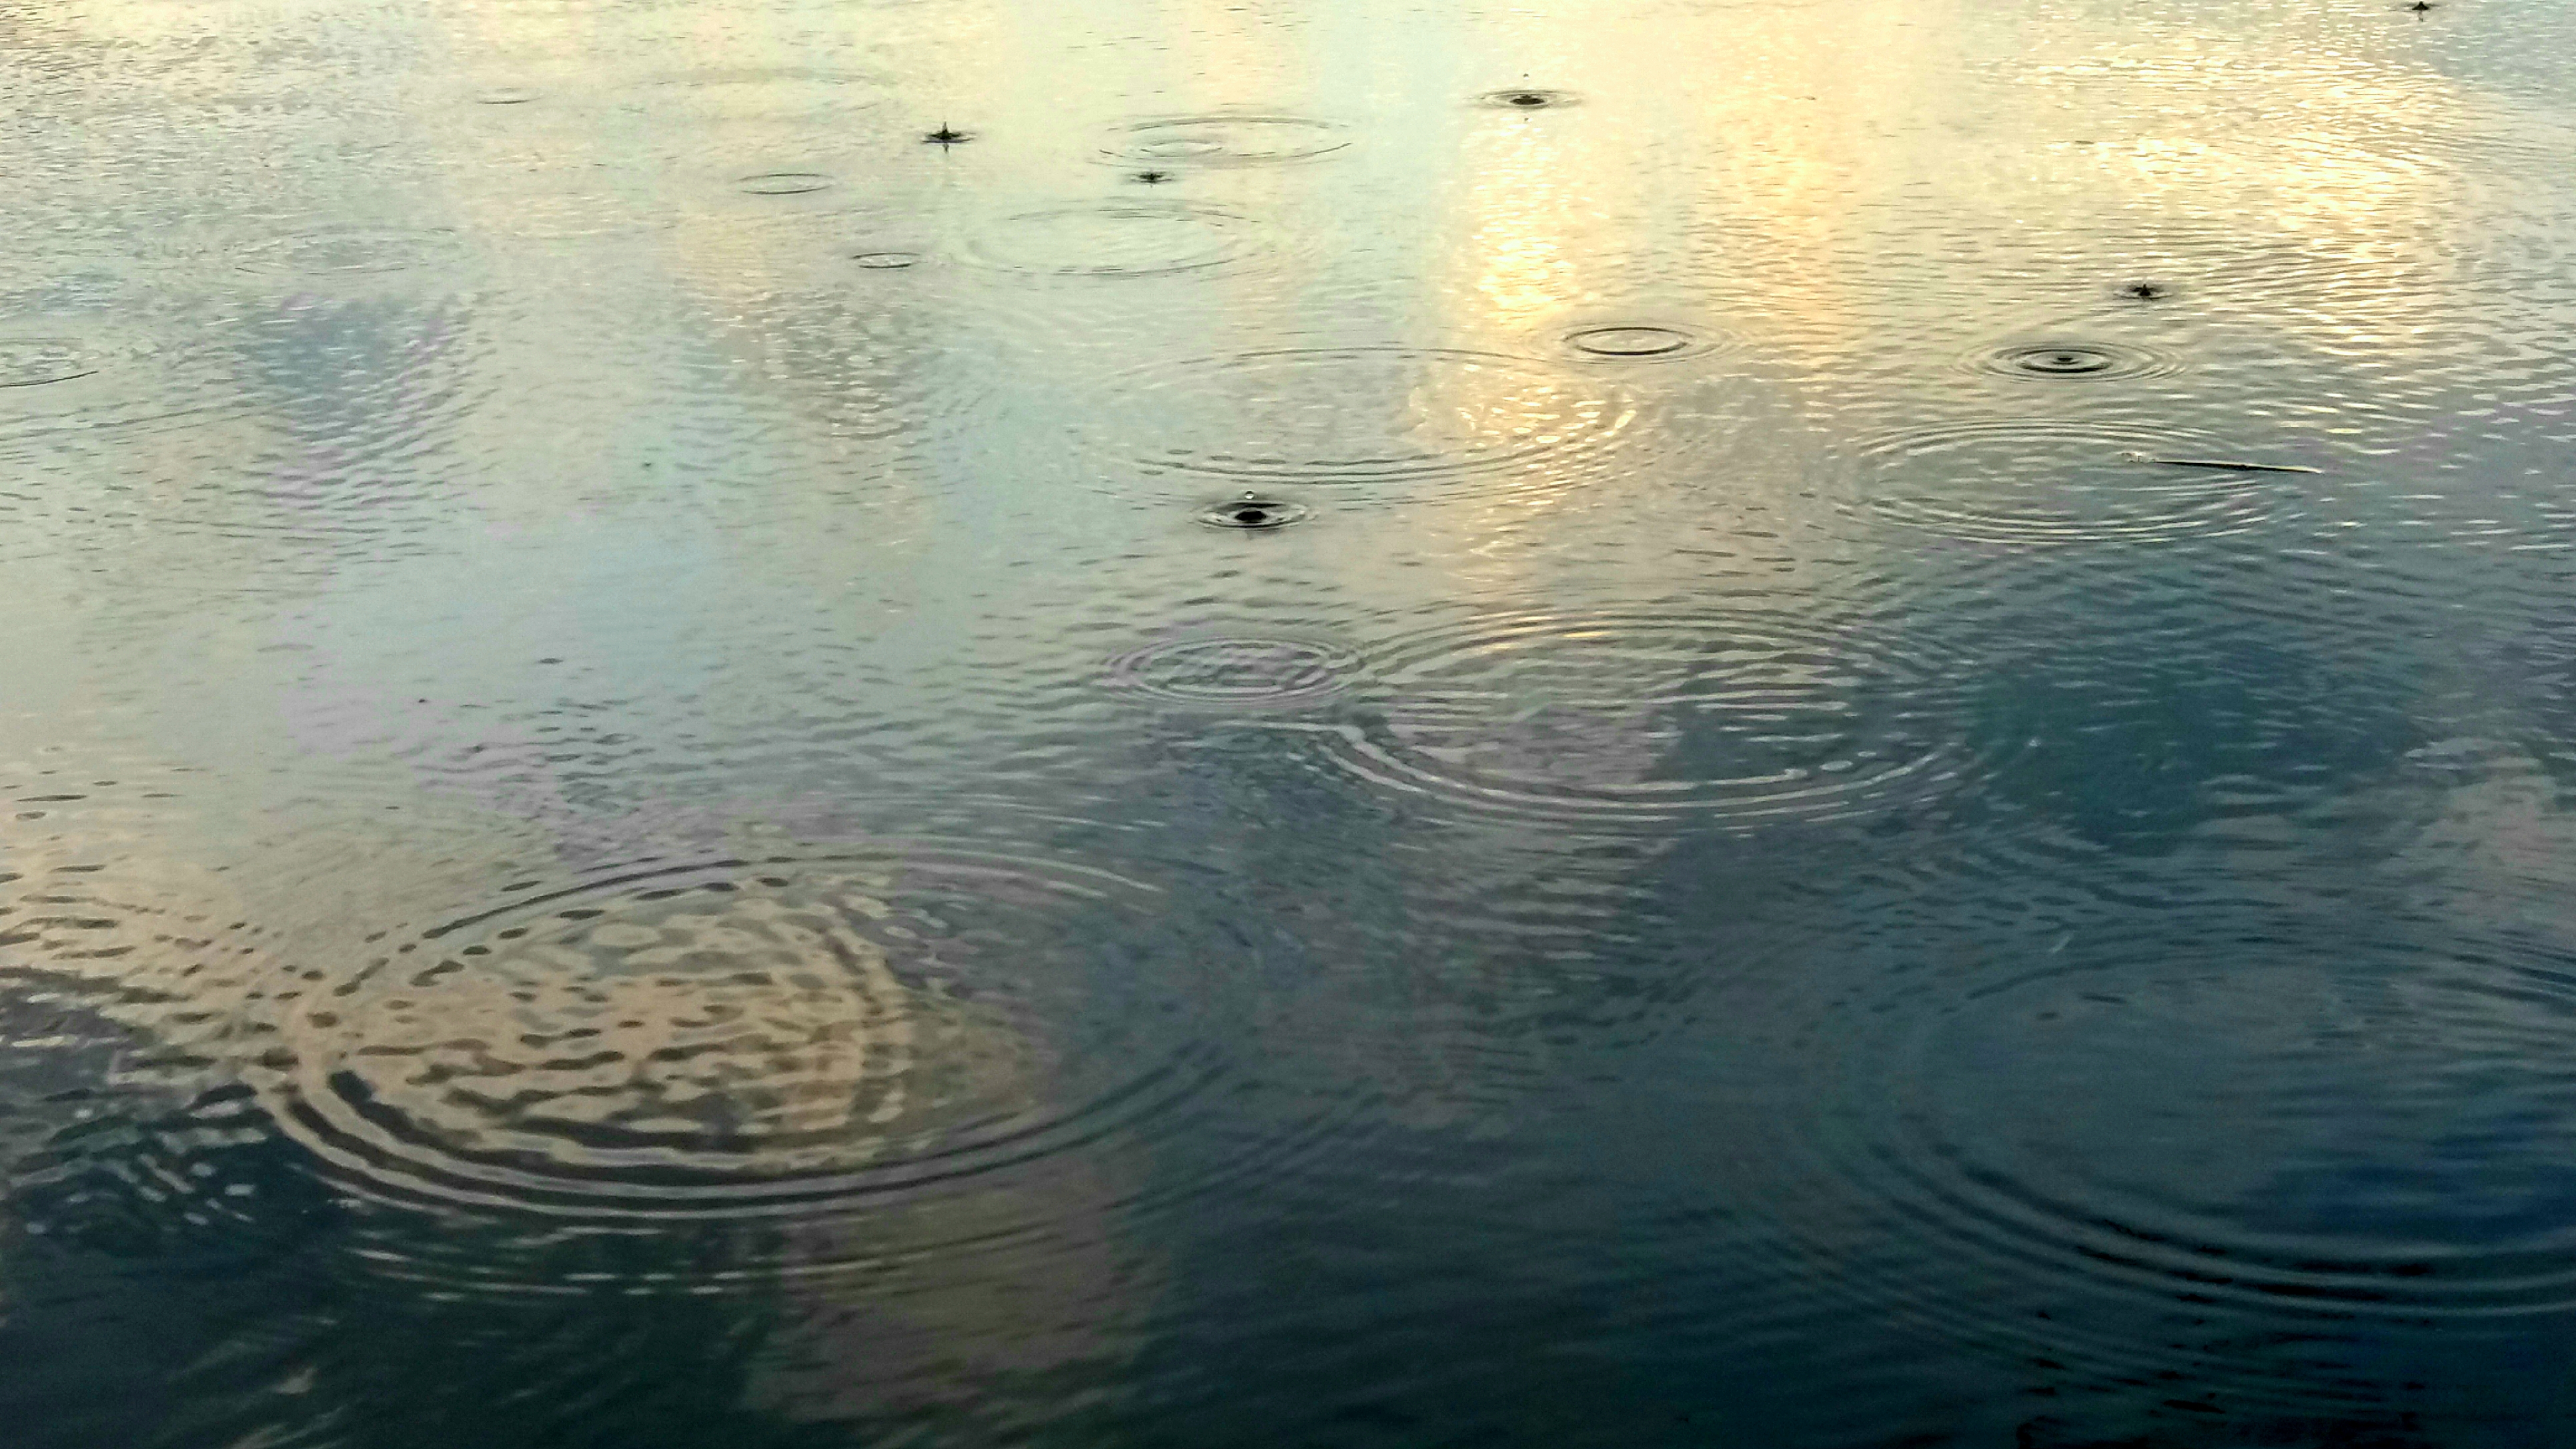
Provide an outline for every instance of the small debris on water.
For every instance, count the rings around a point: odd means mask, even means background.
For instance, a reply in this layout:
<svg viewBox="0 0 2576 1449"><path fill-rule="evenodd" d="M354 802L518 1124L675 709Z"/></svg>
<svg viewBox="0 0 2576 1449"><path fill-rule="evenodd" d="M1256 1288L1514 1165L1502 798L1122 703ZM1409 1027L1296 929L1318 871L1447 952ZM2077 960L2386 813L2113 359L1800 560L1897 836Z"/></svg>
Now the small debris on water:
<svg viewBox="0 0 2576 1449"><path fill-rule="evenodd" d="M2311 467L2260 463L2247 461L2165 457L2135 452L2122 455L2129 460L2167 466L2188 467L2229 471L2316 474L2322 470Z"/></svg>

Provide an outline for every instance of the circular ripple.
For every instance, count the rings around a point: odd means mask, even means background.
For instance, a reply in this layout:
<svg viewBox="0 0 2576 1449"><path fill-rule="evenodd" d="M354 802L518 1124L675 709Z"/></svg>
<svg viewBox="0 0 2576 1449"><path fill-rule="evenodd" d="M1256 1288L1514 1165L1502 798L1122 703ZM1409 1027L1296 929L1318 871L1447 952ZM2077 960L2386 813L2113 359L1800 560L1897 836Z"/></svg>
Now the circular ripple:
<svg viewBox="0 0 2576 1449"><path fill-rule="evenodd" d="M0 442L115 430L186 426L243 411L252 402L225 350L203 342L204 329L178 325L161 332L136 329L101 315L39 314L17 319L24 332L0 336Z"/></svg>
<svg viewBox="0 0 2576 1449"><path fill-rule="evenodd" d="M1585 328L1570 334L1566 340L1579 351L1598 356L1622 358L1664 356L1687 349L1693 341L1689 333L1661 326L1636 325Z"/></svg>
<svg viewBox="0 0 2576 1449"><path fill-rule="evenodd" d="M918 264L922 259L921 254L907 251L880 251L854 254L853 259L859 266L869 269L888 270L909 268Z"/></svg>
<svg viewBox="0 0 2576 1449"><path fill-rule="evenodd" d="M539 92L527 87L504 86L486 89L475 94L473 98L477 104L499 106L519 105L532 102L538 98Z"/></svg>
<svg viewBox="0 0 2576 1449"><path fill-rule="evenodd" d="M438 1200L598 1219L705 1219L826 1213L1033 1163L1134 1123L1191 1085L1182 1003L1138 1000L1144 978L1102 968L1135 953L1156 893L1104 872L926 849L878 856L736 862L639 873L535 898L436 928L339 982L303 991L283 1032L295 1062L276 1115L352 1189L399 1200Z"/></svg>
<svg viewBox="0 0 2576 1449"><path fill-rule="evenodd" d="M1624 435L1636 412L1624 394L1602 385L1596 374L1575 374L1524 359L1464 351L1352 348L1272 351L1184 361L1130 375L1095 434L1103 448L1151 447L1133 463L1150 473L1169 471L1276 484L1368 484L1469 475L1544 462L1556 482L1575 481Z"/></svg>
<svg viewBox="0 0 2576 1449"><path fill-rule="evenodd" d="M2381 955L2357 971L2251 936L2150 950L2126 941L2086 958L2083 947L2037 945L2015 968L1919 969L1874 981L1772 980L1758 986L1776 1040L1746 1047L1742 1068L1765 1078L1762 1095L1784 1104L1770 1131L1787 1176L1756 1189L1809 1244L1813 1276L1843 1292L1894 1297L1911 1312L1981 1338L2016 1330L2059 1358L2072 1349L2133 1370L2138 1345L2108 1313L2069 1312L2013 1330L1997 1299L2026 1296L2058 1307L2124 1296L2149 1313L2185 1304L2221 1337L2282 1328L2299 1318L2482 1318L2566 1311L2576 1297L2576 1074L2562 1048L2576 1022L2576 984L2559 961L2506 950L2442 964ZM1882 1243L1881 1272L1853 1273L1849 1243Z"/></svg>
<svg viewBox="0 0 2576 1449"><path fill-rule="evenodd" d="M2073 422L1993 420L1898 432L1856 444L1851 450L1855 507L1881 520L1974 542L2011 545L2142 542L2233 533L2256 526L2285 509L2296 497L2284 475L2175 468L2154 463L2158 457L2225 458L2233 456L2229 443L2205 435Z"/></svg>
<svg viewBox="0 0 2576 1449"><path fill-rule="evenodd" d="M736 187L747 195L784 196L806 194L826 189L834 184L832 177L819 173L787 171L757 174L740 178Z"/></svg>
<svg viewBox="0 0 2576 1449"><path fill-rule="evenodd" d="M1479 104L1499 109L1529 111L1580 104L1580 98L1572 92L1544 88L1516 87L1484 93L1477 98Z"/></svg>
<svg viewBox="0 0 2576 1449"><path fill-rule="evenodd" d="M1200 521L1215 527L1242 530L1268 530L1303 521L1310 516L1311 509L1293 502L1264 498L1248 493L1239 498L1210 505L1198 514Z"/></svg>
<svg viewBox="0 0 2576 1449"><path fill-rule="evenodd" d="M77 340L59 337L0 337L0 388L19 388L43 386L89 376L99 370L98 360Z"/></svg>
<svg viewBox="0 0 2576 1449"><path fill-rule="evenodd" d="M1969 363L1980 372L2018 378L2079 378L2122 379L2161 375L2175 370L2178 364L2166 354L2130 345L2071 339L2043 339L2012 344L1972 356Z"/></svg>
<svg viewBox="0 0 2576 1449"><path fill-rule="evenodd" d="M1129 126L1107 153L1112 159L1129 163L1185 163L1204 166L1244 166L1303 160L1346 149L1351 143L1345 128L1332 122L1292 116L1258 115L1209 115L1147 121Z"/></svg>
<svg viewBox="0 0 2576 1449"><path fill-rule="evenodd" d="M1254 225L1245 217L1207 206L1140 202L1057 208L1023 213L1001 219L972 237L963 254L977 264L1010 271L1075 276L1157 275L1219 267L1238 260L1255 249Z"/></svg>
<svg viewBox="0 0 2576 1449"><path fill-rule="evenodd" d="M1662 323L1630 322L1599 322L1576 328L1562 335L1562 344L1576 360L1620 363L1667 362L1705 356L1734 345L1736 339L1726 334Z"/></svg>
<svg viewBox="0 0 2576 1449"><path fill-rule="evenodd" d="M1359 672L1358 654L1338 645L1302 639L1267 637L1197 637L1160 642L1122 655L1109 664L1111 686L1157 702L1217 710L1294 708L1315 704L1344 692Z"/></svg>
<svg viewBox="0 0 2576 1449"><path fill-rule="evenodd" d="M249 270L281 273L367 275L446 266L459 262L467 252L461 236L451 231L353 228L316 231L267 239L244 247L237 254L240 263Z"/></svg>
<svg viewBox="0 0 2576 1449"><path fill-rule="evenodd" d="M1593 823L1654 822L1691 818L1760 822L1849 816L1964 787L1996 766L1968 744L1970 671L1945 658L1906 649L1899 635L1882 648L1869 622L1722 610L1695 616L1530 614L1485 619L1372 651L1371 720L1329 733L1339 763L1375 785L1493 811Z"/></svg>

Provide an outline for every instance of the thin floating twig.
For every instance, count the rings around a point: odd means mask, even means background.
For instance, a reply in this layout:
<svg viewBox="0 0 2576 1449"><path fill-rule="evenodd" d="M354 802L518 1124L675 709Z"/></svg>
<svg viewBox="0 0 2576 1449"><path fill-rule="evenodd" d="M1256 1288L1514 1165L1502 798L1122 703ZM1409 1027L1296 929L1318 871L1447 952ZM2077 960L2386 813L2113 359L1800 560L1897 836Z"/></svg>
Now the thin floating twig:
<svg viewBox="0 0 2576 1449"><path fill-rule="evenodd" d="M2320 470L2312 467L2270 464L2243 461L2157 457L2143 457L2142 461L2163 465L2246 472L2267 472L2305 474L2318 474Z"/></svg>

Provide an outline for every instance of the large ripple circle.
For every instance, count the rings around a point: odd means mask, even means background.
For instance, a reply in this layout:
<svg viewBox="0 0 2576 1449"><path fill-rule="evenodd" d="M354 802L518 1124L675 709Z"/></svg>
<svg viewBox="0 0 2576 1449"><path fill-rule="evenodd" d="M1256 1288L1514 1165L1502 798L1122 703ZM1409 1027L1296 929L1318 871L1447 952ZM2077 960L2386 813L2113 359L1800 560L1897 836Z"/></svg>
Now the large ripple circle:
<svg viewBox="0 0 2576 1449"><path fill-rule="evenodd" d="M1779 1157L1744 1162L1808 1255L1817 1283L1968 1336L1997 1332L1997 1301L2126 1303L2148 1318L2186 1302L2214 1339L2287 1332L2320 1320L2510 1318L2576 1308L2576 1072L2563 1051L2576 1027L2576 994L2555 962L2471 943L2450 963L2376 953L2366 968L2283 953L2254 938L2153 948L2141 942L2037 943L2016 963L1922 963L1877 980L1743 982L1745 1016L1772 1039L1744 1043L1742 1068L1783 1105L1769 1125ZM2066 1312L2010 1330L2034 1350L2135 1369L2127 1314ZM1872 1274L1849 1273L1851 1242L1874 1243Z"/></svg>
<svg viewBox="0 0 2576 1449"><path fill-rule="evenodd" d="M374 1195L611 1220L810 1216L996 1173L1069 1151L1170 1101L1192 1038L1171 1001L1138 1002L1100 968L1151 919L1153 892L1099 871L951 851L745 862L642 872L531 898L426 932L347 977L304 989L283 1029L294 1065L278 1118L354 1189Z"/></svg>
<svg viewBox="0 0 2576 1449"><path fill-rule="evenodd" d="M1600 825L1700 820L1748 824L1855 816L1944 792L1972 790L2002 764L1997 752L1971 743L1970 670L1938 650L1862 624L1764 611L1719 609L1701 613L1525 614L1485 618L1397 642L1371 655L1372 678L1355 723L1325 732L1337 763L1376 786L1482 811Z"/></svg>
<svg viewBox="0 0 2576 1449"><path fill-rule="evenodd" d="M1125 202L1076 205L1023 212L995 219L969 236L961 252L968 261L997 270L1045 275L1114 277L1167 274L1211 269L1235 262L1257 250L1258 230L1248 218L1216 207L1178 203Z"/></svg>
<svg viewBox="0 0 2576 1449"><path fill-rule="evenodd" d="M1866 517L1967 541L2003 545L2059 545L2114 542L2144 543L2245 532L2295 504L2299 494L2285 475L2179 467L2155 462L2160 458L2232 458L2238 450L2225 440L2189 431L2066 420L1998 419L1939 424L1866 438L1845 450L1851 507Z"/></svg>
<svg viewBox="0 0 2576 1449"><path fill-rule="evenodd" d="M1433 480L1543 464L1556 482L1579 482L1600 468L1637 416L1633 402L1600 375L1492 353L1393 347L1354 347L1264 351L1170 363L1130 374L1092 433L1098 448L1123 451L1132 467L1147 474L1177 473L1263 484L1362 484Z"/></svg>

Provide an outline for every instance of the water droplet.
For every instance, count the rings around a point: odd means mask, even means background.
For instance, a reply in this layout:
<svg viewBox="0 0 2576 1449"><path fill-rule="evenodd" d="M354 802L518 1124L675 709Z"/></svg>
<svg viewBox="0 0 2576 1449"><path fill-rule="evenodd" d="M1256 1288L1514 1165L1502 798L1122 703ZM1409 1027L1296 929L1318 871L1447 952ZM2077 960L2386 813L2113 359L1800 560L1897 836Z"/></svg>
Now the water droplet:
<svg viewBox="0 0 2576 1449"><path fill-rule="evenodd" d="M1310 510L1299 504L1246 494L1241 498L1216 504L1203 510L1199 515L1202 521L1218 527L1259 530L1270 529L1301 521L1309 516Z"/></svg>
<svg viewBox="0 0 2576 1449"><path fill-rule="evenodd" d="M1580 97L1569 91L1531 87L1516 87L1484 93L1477 98L1479 104L1500 109L1523 111L1571 106L1580 103Z"/></svg>

